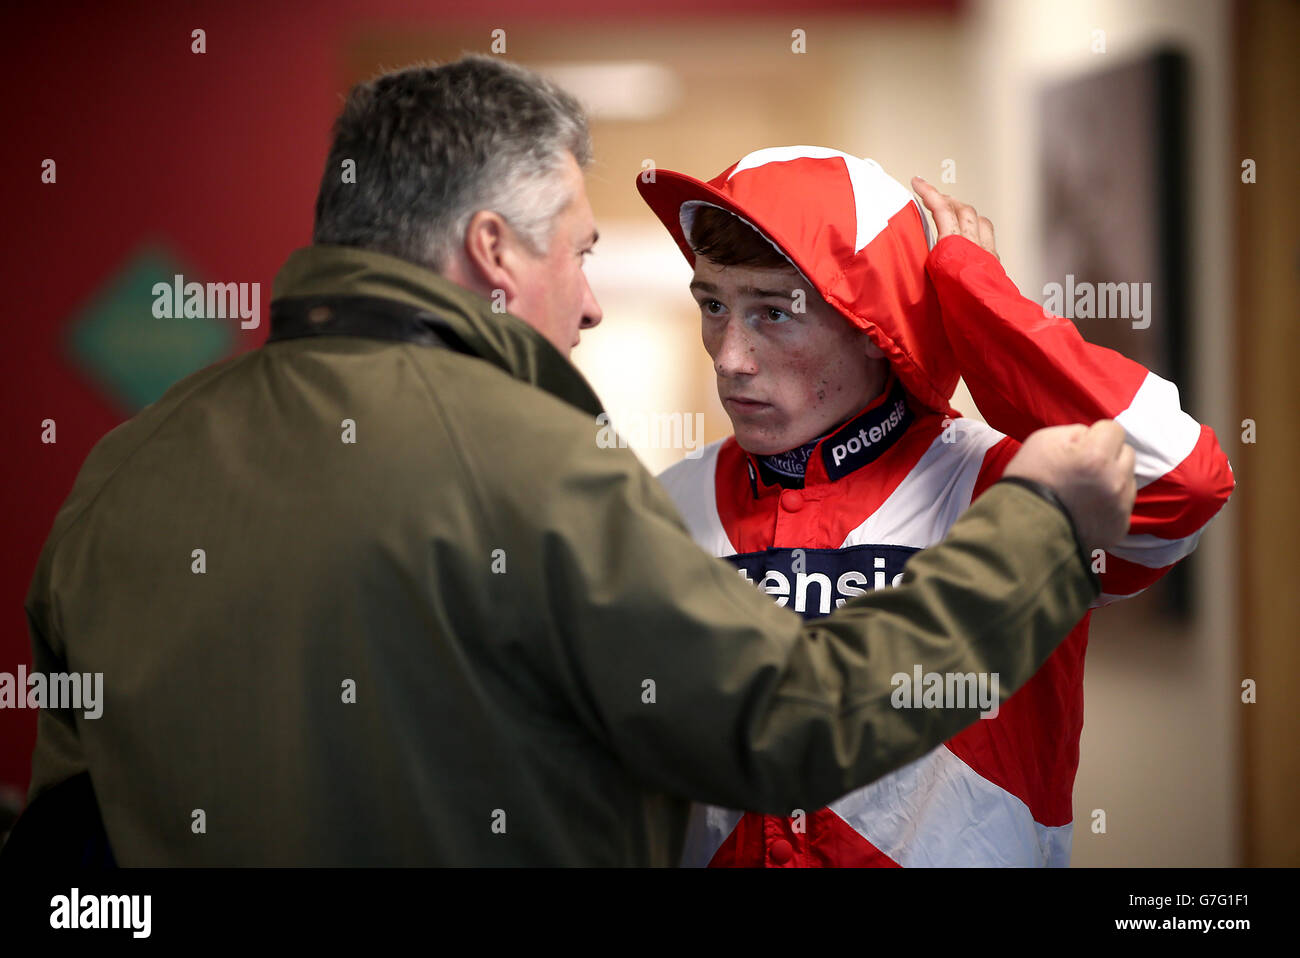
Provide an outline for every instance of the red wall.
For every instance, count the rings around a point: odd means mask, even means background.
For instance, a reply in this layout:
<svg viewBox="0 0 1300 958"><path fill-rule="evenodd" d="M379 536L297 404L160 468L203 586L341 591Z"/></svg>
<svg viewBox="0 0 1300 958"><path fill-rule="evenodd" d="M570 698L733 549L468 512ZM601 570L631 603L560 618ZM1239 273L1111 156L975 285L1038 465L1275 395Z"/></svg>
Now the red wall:
<svg viewBox="0 0 1300 958"><path fill-rule="evenodd" d="M67 323L142 244L157 241L209 278L262 283L264 316L272 278L288 252L309 242L315 192L342 86L343 53L354 30L386 22L429 31L450 19L526 29L530 18L570 19L578 30L587 16L664 17L793 11L802 14L924 7L951 10L957 0L904 3L900 0L803 0L799 3L678 0L631 4L622 14L607 1L470 3L320 0L312 3L137 3L35 4L0 18L0 61L4 82L3 217L6 348L0 353L3 549L0 559L0 672L31 663L23 604L35 563L55 515L91 445L127 415L67 360L62 341ZM0 710L0 784L26 789L36 716L31 710ZM237 331L239 349L255 348L265 336L265 320L257 330ZM57 184L40 183L41 162L48 157L57 162ZM198 26L206 31L207 53L192 54L190 32ZM40 422L57 421L57 444L40 442Z"/></svg>

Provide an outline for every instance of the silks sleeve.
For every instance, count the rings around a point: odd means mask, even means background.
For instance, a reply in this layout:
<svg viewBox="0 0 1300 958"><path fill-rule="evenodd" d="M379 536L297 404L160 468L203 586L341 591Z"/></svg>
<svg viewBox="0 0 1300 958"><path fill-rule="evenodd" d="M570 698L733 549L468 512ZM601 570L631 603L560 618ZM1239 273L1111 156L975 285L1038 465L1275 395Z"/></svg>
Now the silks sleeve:
<svg viewBox="0 0 1300 958"><path fill-rule="evenodd" d="M1016 448L1032 431L1048 426L1113 419L1125 428L1128 443L1135 449L1138 493L1128 536L1106 554L1099 605L1141 592L1194 549L1203 530L1229 497L1234 483L1231 467L1212 430L1181 410L1177 386L1115 351L1088 343L1070 321L1047 313L1044 307L1022 295L994 256L964 237L948 236L938 242L928 255L927 270L939 296L944 325L962 376L987 423L1013 440L985 458L990 475L980 477L981 488L996 478Z"/></svg>

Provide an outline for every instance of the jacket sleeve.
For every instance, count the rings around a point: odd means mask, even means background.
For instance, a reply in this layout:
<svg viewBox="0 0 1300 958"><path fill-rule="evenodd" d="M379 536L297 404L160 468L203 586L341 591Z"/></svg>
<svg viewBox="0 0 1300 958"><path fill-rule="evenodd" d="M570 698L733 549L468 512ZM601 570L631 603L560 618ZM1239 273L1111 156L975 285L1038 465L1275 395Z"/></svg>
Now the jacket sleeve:
<svg viewBox="0 0 1300 958"><path fill-rule="evenodd" d="M896 674L996 673L1001 700L1023 685L1083 614L1097 591L1064 514L1031 491L1005 484L991 490L955 525L945 543L912 557L901 586L855 598L830 617L807 624L741 579L733 567L696 547L666 492L626 449L598 449L588 436L582 441L538 443L525 473L500 454L487 505L502 537L510 535L512 606L531 610L527 621L498 628L534 628L546 652L539 663L584 726L637 778L660 791L724 806L776 813L820 806L920 757L978 719L979 708L895 708Z"/></svg>
<svg viewBox="0 0 1300 958"><path fill-rule="evenodd" d="M87 770L76 723L75 710L70 708L42 707L39 712L37 722L37 740L32 759L32 770L27 802L32 802L44 790ZM39 567L27 601L28 622L33 652L33 672L47 675L68 672L67 663L49 640L48 607L43 600L44 568L44 562Z"/></svg>
<svg viewBox="0 0 1300 958"><path fill-rule="evenodd" d="M1048 314L1042 306L1021 295L994 256L962 236L941 239L931 251L926 267L939 296L944 325L962 375L977 406L991 426L1020 442L1039 427L1113 419L1123 426L1135 451L1138 492L1128 537L1107 552L1099 604L1130 596L1146 588L1194 549L1204 528L1226 501L1234 485L1229 463L1212 430L1181 411L1177 387L1115 351L1087 343L1070 321ZM1006 455L989 460L997 468L1005 464Z"/></svg>

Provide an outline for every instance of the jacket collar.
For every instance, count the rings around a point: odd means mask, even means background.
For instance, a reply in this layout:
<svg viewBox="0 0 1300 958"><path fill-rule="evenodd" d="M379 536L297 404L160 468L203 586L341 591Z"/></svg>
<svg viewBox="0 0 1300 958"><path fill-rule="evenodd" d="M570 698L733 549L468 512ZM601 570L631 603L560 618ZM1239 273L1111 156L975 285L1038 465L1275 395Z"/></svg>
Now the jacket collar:
<svg viewBox="0 0 1300 958"><path fill-rule="evenodd" d="M346 246L316 245L293 251L275 278L272 292L270 341L312 334L347 335L399 340L426 345L447 345L497 366L512 377L531 384L594 416L603 411L599 400L581 373L537 331L513 315L494 312L488 300L423 267L383 253ZM301 319L315 307L334 305L346 319L328 328L303 332Z"/></svg>
<svg viewBox="0 0 1300 958"><path fill-rule="evenodd" d="M891 368L890 375L881 393L850 419L817 441L808 458L802 488L837 481L873 463L887 452L908 430L917 418L904 384ZM762 480L758 457L747 452L748 470L752 490L755 497L761 496L760 484L765 488L780 488Z"/></svg>

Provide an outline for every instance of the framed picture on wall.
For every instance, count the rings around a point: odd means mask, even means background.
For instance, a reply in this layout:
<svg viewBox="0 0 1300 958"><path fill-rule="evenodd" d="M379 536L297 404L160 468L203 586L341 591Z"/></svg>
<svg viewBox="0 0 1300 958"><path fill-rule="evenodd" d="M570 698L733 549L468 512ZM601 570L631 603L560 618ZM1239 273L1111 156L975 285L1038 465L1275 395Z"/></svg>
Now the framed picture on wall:
<svg viewBox="0 0 1300 958"><path fill-rule="evenodd" d="M1188 245L1192 219L1188 193L1187 114L1188 68L1184 53L1161 48L1135 60L1045 87L1039 99L1041 211L1044 275L1043 303L1051 312L1072 320L1086 340L1115 350L1178 385L1183 409L1194 409L1194 388L1188 377ZM1184 561L1151 590L1164 613L1185 616L1190 608L1188 563Z"/></svg>

